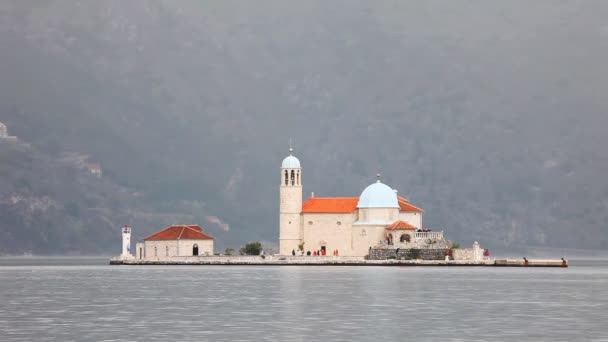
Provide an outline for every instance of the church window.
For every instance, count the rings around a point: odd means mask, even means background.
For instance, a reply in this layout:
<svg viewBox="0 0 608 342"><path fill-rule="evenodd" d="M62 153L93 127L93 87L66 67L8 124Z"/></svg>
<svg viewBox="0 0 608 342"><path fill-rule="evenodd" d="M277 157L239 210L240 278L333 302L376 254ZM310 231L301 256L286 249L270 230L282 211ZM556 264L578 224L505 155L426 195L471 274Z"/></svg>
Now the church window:
<svg viewBox="0 0 608 342"><path fill-rule="evenodd" d="M165 248L167 258L169 255L169 247L167 246Z"/></svg>
<svg viewBox="0 0 608 342"><path fill-rule="evenodd" d="M297 182L295 183L298 185L300 185L300 173L298 170L296 177Z"/></svg>
<svg viewBox="0 0 608 342"><path fill-rule="evenodd" d="M291 170L291 184L292 186L295 185L295 171L293 170Z"/></svg>
<svg viewBox="0 0 608 342"><path fill-rule="evenodd" d="M193 256L198 256L199 254L199 249L197 244L194 244L193 247L192 252L193 250L192 254L193 252Z"/></svg>
<svg viewBox="0 0 608 342"><path fill-rule="evenodd" d="M313 221L308 221L309 226L310 225L313 225Z"/></svg>
<svg viewBox="0 0 608 342"><path fill-rule="evenodd" d="M157 257L158 256L157 252L157 248L155 245L154 250L154 256Z"/></svg>
<svg viewBox="0 0 608 342"><path fill-rule="evenodd" d="M287 187L288 183L288 172L289 171L285 170L285 184Z"/></svg>
<svg viewBox="0 0 608 342"><path fill-rule="evenodd" d="M400 242L410 242L411 238L409 234L402 234L400 238Z"/></svg>

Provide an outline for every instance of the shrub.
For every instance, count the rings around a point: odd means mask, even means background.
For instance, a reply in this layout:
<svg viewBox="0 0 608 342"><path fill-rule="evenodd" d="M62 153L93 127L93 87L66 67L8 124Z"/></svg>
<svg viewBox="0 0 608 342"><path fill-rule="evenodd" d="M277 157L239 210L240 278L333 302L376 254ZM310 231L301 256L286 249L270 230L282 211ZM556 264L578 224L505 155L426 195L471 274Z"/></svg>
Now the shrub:
<svg viewBox="0 0 608 342"><path fill-rule="evenodd" d="M226 248L225 251L225 255L231 256L234 251L234 249L232 248Z"/></svg>
<svg viewBox="0 0 608 342"><path fill-rule="evenodd" d="M262 247L261 243L256 241L257 242L250 242L240 249L239 252L242 255L260 255L261 251L262 251Z"/></svg>
<svg viewBox="0 0 608 342"><path fill-rule="evenodd" d="M453 243L451 247L451 249L460 249L461 247L459 243Z"/></svg>

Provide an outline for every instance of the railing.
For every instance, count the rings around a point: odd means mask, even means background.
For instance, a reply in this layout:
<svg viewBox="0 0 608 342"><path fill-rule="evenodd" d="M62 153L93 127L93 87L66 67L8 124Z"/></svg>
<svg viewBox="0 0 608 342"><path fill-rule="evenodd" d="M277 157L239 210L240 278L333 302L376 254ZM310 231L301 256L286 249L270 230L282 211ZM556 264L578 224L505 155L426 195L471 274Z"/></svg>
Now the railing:
<svg viewBox="0 0 608 342"><path fill-rule="evenodd" d="M443 239L443 231L439 232L416 232L415 234L415 238L418 239Z"/></svg>

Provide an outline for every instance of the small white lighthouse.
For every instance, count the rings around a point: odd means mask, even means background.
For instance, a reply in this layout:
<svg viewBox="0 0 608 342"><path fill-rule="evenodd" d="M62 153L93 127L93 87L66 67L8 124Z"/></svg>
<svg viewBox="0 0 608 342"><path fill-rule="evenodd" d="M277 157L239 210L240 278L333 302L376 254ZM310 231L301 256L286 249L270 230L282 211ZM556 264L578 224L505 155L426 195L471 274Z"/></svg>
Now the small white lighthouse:
<svg viewBox="0 0 608 342"><path fill-rule="evenodd" d="M133 256L131 253L131 245L130 241L131 235L131 228L127 225L125 225L122 229L122 247L121 258L132 258Z"/></svg>

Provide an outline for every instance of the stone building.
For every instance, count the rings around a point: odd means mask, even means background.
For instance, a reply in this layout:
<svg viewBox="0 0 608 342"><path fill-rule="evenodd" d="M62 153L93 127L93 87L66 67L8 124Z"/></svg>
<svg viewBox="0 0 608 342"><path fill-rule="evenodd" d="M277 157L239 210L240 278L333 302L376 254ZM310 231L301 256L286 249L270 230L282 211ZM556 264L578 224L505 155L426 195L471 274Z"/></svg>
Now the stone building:
<svg viewBox="0 0 608 342"><path fill-rule="evenodd" d="M137 243L135 252L136 252L135 258L143 260L169 260L174 257L205 256L213 255L214 251L214 238L203 231L201 227L197 225L172 225L143 239L143 242Z"/></svg>
<svg viewBox="0 0 608 342"><path fill-rule="evenodd" d="M99 178L101 178L103 174L102 169L100 164L96 163L85 163L84 166L85 169L90 173L95 176Z"/></svg>
<svg viewBox="0 0 608 342"><path fill-rule="evenodd" d="M404 197L398 196L397 191L378 180L365 188L359 197L311 197L303 202L302 195L302 170L300 162L293 154L290 148L290 155L283 160L280 170L280 255L289 255L298 250L302 243L304 252L321 250L330 256L335 249L342 256L366 256L370 249L383 245L406 248L417 248L440 242L444 245L446 241L443 237L443 232L430 232L422 229L422 209L412 204Z"/></svg>
<svg viewBox="0 0 608 342"><path fill-rule="evenodd" d="M16 141L17 139L17 137L8 135L8 130L6 125L0 122L0 139L3 140Z"/></svg>

